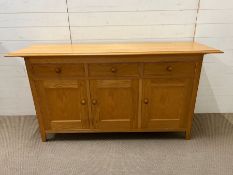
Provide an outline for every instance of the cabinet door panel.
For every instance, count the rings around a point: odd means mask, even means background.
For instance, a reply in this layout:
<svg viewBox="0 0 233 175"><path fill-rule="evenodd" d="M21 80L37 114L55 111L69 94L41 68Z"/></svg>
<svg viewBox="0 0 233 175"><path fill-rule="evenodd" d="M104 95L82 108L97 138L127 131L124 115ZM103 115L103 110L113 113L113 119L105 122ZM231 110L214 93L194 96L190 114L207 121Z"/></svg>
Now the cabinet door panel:
<svg viewBox="0 0 233 175"><path fill-rule="evenodd" d="M92 114L94 117L95 122L95 126L97 129L110 130L118 130L122 129L123 130L132 128L136 127L137 122L138 96L138 80L90 80L91 89L92 109Z"/></svg>
<svg viewBox="0 0 233 175"><path fill-rule="evenodd" d="M89 123L88 122L88 115L86 97L86 89L84 81L70 80L43 80L41 81L36 81L37 85L37 89L41 106L42 113L44 117L44 122L46 126L46 129L57 130L73 130L85 128L88 128Z"/></svg>
<svg viewBox="0 0 233 175"><path fill-rule="evenodd" d="M142 107L142 127L145 128L156 128L154 129L161 128L165 129L168 128L178 128L185 127L184 124L186 119L185 116L187 113L189 105L189 97L191 96L192 84L192 79L179 78L177 79L152 79L144 80L143 85L143 95L144 99Z"/></svg>

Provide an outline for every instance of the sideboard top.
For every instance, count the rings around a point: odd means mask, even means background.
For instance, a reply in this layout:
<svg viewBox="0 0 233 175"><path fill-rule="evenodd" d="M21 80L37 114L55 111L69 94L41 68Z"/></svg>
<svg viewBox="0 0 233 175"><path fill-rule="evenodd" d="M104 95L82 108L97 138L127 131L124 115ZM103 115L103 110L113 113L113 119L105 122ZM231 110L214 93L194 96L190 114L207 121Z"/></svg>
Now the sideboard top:
<svg viewBox="0 0 233 175"><path fill-rule="evenodd" d="M47 56L68 56L91 55L138 55L173 54L201 54L218 53L222 53L222 51L194 42L149 42L147 43L126 43L96 44L40 44L36 44L14 52L9 53L7 56L10 57Z"/></svg>

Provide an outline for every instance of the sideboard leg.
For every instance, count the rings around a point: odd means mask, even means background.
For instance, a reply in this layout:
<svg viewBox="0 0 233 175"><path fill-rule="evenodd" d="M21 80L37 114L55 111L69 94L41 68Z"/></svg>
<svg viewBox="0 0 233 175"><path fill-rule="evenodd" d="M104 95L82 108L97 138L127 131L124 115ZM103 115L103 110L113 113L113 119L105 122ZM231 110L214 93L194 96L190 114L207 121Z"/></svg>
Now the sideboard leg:
<svg viewBox="0 0 233 175"><path fill-rule="evenodd" d="M45 132L41 132L41 138L42 142L46 142L47 139L46 134Z"/></svg>
<svg viewBox="0 0 233 175"><path fill-rule="evenodd" d="M191 138L191 134L190 130L186 130L185 133L185 138L186 140L190 140Z"/></svg>

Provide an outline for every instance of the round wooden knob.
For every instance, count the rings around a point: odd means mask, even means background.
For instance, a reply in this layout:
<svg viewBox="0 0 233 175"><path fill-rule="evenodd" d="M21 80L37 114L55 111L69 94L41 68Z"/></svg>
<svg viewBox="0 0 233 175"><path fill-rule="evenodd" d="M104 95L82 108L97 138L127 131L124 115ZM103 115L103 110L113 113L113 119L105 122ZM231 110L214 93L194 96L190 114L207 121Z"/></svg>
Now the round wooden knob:
<svg viewBox="0 0 233 175"><path fill-rule="evenodd" d="M86 100L84 99L82 99L81 102L82 105L85 105L86 104Z"/></svg>
<svg viewBox="0 0 233 175"><path fill-rule="evenodd" d="M167 69L167 71L171 72L173 69L171 66L168 66Z"/></svg>
<svg viewBox="0 0 233 175"><path fill-rule="evenodd" d="M97 104L97 100L93 99L92 102L93 105L96 105Z"/></svg>
<svg viewBox="0 0 233 175"><path fill-rule="evenodd" d="M55 67L55 72L57 73L61 73L62 69L61 71L61 68L57 67L56 69Z"/></svg>
<svg viewBox="0 0 233 175"><path fill-rule="evenodd" d="M146 97L144 100L145 105L146 104L150 103L149 102L149 101Z"/></svg>
<svg viewBox="0 0 233 175"><path fill-rule="evenodd" d="M114 67L112 67L111 70L112 73L116 73L117 71L118 70Z"/></svg>

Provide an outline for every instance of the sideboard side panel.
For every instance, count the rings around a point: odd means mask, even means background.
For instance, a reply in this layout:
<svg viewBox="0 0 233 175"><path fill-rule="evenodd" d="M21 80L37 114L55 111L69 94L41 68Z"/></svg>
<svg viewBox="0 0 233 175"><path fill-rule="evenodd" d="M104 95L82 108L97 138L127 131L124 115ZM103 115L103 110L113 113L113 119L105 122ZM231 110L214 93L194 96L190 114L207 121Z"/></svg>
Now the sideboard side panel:
<svg viewBox="0 0 233 175"><path fill-rule="evenodd" d="M37 120L38 118L40 132L42 141L45 142L46 140L46 134L43 120L41 112L40 104L38 99L38 95L36 91L36 89L35 82L33 80L31 70L31 66L29 60L29 58L24 58L26 67L29 80L31 90L33 98L35 108L36 112Z"/></svg>
<svg viewBox="0 0 233 175"><path fill-rule="evenodd" d="M200 55L199 58L198 62L197 60L196 63L195 75L194 78L193 87L191 99L190 108L189 113L187 117L188 117L186 133L185 137L189 140L191 136L191 131L193 118L195 106L197 94L199 83L201 72L202 64L203 60L203 56L205 55Z"/></svg>

